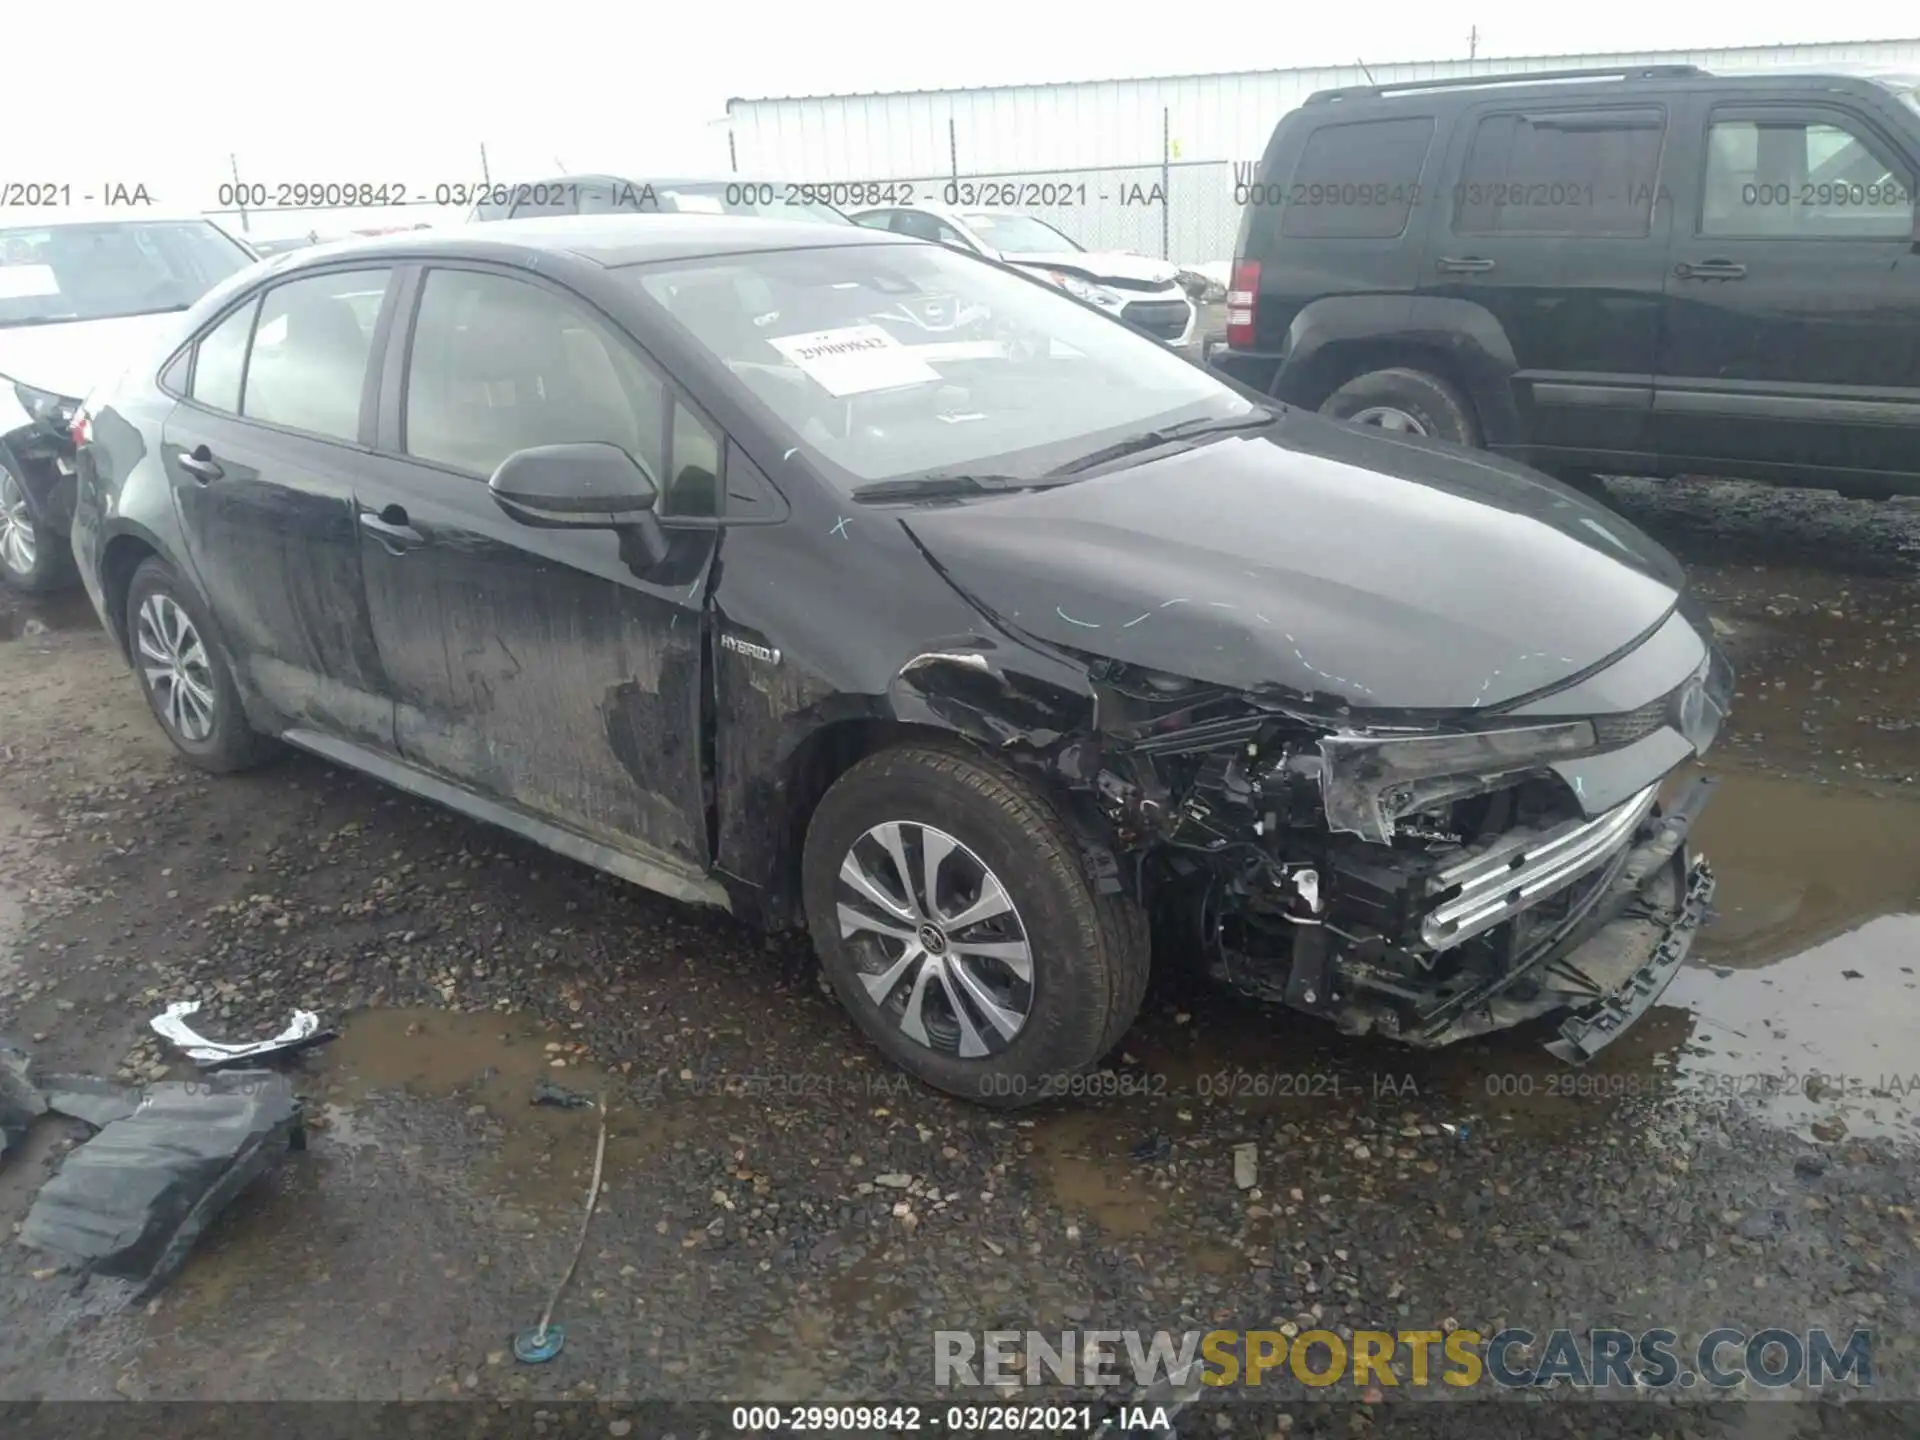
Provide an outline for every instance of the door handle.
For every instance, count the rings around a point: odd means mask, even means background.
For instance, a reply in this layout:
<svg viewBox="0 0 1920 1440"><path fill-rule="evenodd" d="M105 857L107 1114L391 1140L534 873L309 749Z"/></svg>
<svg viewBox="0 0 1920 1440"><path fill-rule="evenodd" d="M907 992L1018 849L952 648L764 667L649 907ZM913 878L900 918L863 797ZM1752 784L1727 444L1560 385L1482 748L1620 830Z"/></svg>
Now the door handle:
<svg viewBox="0 0 1920 1440"><path fill-rule="evenodd" d="M180 468L202 483L222 478L225 471L213 458L209 449L204 443L190 451L181 453L177 458Z"/></svg>
<svg viewBox="0 0 1920 1440"><path fill-rule="evenodd" d="M1495 269L1495 261L1486 258L1470 256L1468 257L1441 257L1437 263L1437 268L1443 272L1452 273L1483 273Z"/></svg>
<svg viewBox="0 0 1920 1440"><path fill-rule="evenodd" d="M1740 263L1717 259L1698 262L1682 262L1675 267L1675 275L1682 279L1743 279L1747 273L1747 267Z"/></svg>
<svg viewBox="0 0 1920 1440"><path fill-rule="evenodd" d="M425 537L411 525L405 508L396 504L391 504L376 512L364 509L359 512L359 524L364 531L377 537L390 553L400 554L425 543Z"/></svg>

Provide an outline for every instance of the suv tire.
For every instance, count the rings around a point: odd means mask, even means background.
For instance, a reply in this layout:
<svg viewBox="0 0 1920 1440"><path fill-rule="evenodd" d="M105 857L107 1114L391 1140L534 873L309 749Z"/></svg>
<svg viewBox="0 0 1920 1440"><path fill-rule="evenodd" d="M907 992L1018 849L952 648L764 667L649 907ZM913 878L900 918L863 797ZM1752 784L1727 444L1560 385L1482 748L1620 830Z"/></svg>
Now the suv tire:
<svg viewBox="0 0 1920 1440"><path fill-rule="evenodd" d="M190 763L211 773L227 773L255 766L275 752L276 742L254 730L247 720L235 685L200 598L159 557L150 557L136 569L129 586L124 620L133 667L149 706L168 738Z"/></svg>
<svg viewBox="0 0 1920 1440"><path fill-rule="evenodd" d="M916 743L879 752L857 763L828 790L810 821L803 854L803 891L808 922L826 980L862 1029L895 1063L934 1088L990 1106L1015 1108L1065 1093L1063 1081L1092 1067L1118 1044L1138 1013L1146 989L1150 954L1146 915L1129 897L1098 893L1080 861L1081 847L1056 809L1026 779L957 747ZM925 856L935 850L935 894L927 895Z"/></svg>
<svg viewBox="0 0 1920 1440"><path fill-rule="evenodd" d="M1404 433L1414 433L1471 447L1479 444L1478 429L1468 404L1449 383L1429 373L1415 369L1397 367L1365 372L1337 388L1320 406L1320 412L1332 417Z"/></svg>
<svg viewBox="0 0 1920 1440"><path fill-rule="evenodd" d="M20 593L44 593L64 588L76 578L76 570L67 536L49 529L38 517L24 480L6 456L0 453L0 580Z"/></svg>

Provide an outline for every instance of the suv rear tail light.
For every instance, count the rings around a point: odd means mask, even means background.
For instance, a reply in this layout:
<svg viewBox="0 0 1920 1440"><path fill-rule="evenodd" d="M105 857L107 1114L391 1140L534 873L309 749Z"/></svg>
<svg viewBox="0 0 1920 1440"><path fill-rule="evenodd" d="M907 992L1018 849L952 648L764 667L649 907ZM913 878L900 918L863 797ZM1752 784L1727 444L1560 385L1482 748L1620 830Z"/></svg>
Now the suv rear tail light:
<svg viewBox="0 0 1920 1440"><path fill-rule="evenodd" d="M90 442L91 417L83 408L75 412L69 428L69 436L76 450Z"/></svg>
<svg viewBox="0 0 1920 1440"><path fill-rule="evenodd" d="M1226 297L1226 345L1234 349L1252 349L1254 342L1254 322L1260 283L1261 266L1258 260L1237 259L1233 266L1229 288Z"/></svg>

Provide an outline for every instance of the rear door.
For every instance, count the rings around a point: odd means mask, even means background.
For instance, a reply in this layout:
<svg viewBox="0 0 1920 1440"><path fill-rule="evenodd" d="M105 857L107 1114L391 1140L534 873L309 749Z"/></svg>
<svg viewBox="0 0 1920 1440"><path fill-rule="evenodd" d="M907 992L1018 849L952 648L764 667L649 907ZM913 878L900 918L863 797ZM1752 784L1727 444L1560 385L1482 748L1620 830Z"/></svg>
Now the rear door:
<svg viewBox="0 0 1920 1440"><path fill-rule="evenodd" d="M1663 184L1669 106L1662 101L1490 101L1467 108L1453 128L1446 193L1438 198L1422 287L1426 293L1470 301L1494 314L1514 354L1513 399L1534 460L1605 463L1607 458L1646 457L1667 248L1673 206Z"/></svg>
<svg viewBox="0 0 1920 1440"><path fill-rule="evenodd" d="M382 389L380 456L369 463L360 489L359 548L377 651L397 697L396 732L402 757L479 794L675 873L705 873L709 855L702 749L703 620L708 575L718 544L719 433L654 371L619 330L575 294L524 271L447 265L420 273L407 344L394 346ZM493 501L486 479L511 452L537 445L588 441L617 443L662 479L658 512L668 524L669 551L660 563L636 570L613 532L534 528L514 521Z"/></svg>
<svg viewBox="0 0 1920 1440"><path fill-rule="evenodd" d="M1688 119L1701 160L1691 171L1667 286L1667 317L1654 405L1658 448L1669 466L1791 480L1816 470L1837 478L1920 475L1920 254L1915 253L1915 182L1920 160L1897 127L1831 91L1797 100L1699 96Z"/></svg>
<svg viewBox="0 0 1920 1440"><path fill-rule="evenodd" d="M1388 296L1369 322L1377 331L1394 327L1405 297L1420 282L1422 251L1420 227L1414 219L1427 210L1432 184L1427 173L1437 131L1435 115L1398 113L1390 117L1343 121L1326 118L1308 132L1294 159L1280 152L1259 183L1246 187L1246 255L1261 263L1260 290L1254 317L1253 352L1285 352L1293 319L1307 303L1329 296Z"/></svg>
<svg viewBox="0 0 1920 1440"><path fill-rule="evenodd" d="M181 398L162 428L162 460L171 482L191 569L247 683L286 721L388 751L393 749L392 703L376 650L360 572L354 484L370 453L375 372L369 361L390 322L391 270L361 267L306 273L273 286L227 314L199 339Z"/></svg>

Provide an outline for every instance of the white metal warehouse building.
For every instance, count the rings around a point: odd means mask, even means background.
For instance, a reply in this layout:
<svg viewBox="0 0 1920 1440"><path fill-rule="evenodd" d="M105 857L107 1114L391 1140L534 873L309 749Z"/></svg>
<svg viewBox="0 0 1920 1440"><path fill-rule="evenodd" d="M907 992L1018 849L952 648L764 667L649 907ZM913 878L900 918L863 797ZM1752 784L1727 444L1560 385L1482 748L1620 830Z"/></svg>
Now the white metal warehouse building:
<svg viewBox="0 0 1920 1440"><path fill-rule="evenodd" d="M1028 207L1092 247L1128 249L1190 263L1229 259L1240 213L1233 201L1233 166L1257 162L1277 121L1315 90L1340 86L1440 79L1492 73L1689 63L1710 70L1869 68L1920 76L1920 39L1702 50L1478 59L1230 73L971 89L730 100L727 107L733 169L745 177L808 182L901 180L915 182L916 197L939 202L949 181L972 181L971 203L1021 203L1071 187L1072 205ZM1157 186L1166 203L1151 203Z"/></svg>

